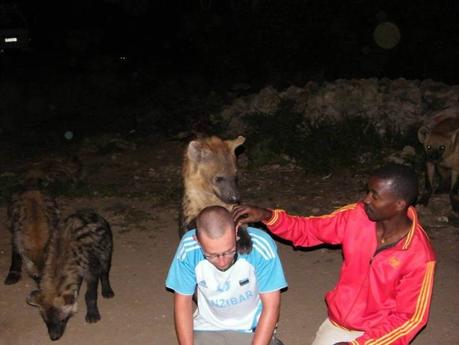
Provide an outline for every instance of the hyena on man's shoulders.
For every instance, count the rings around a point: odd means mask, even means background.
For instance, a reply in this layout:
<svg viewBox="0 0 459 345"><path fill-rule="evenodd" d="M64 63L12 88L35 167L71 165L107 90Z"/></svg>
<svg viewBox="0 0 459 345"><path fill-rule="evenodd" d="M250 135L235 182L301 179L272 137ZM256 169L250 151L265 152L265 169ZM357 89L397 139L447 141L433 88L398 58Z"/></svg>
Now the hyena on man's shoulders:
<svg viewBox="0 0 459 345"><path fill-rule="evenodd" d="M214 136L191 141L188 145L185 151L182 170L182 174L184 189L180 219L179 235L181 236L190 229L195 227L195 219L201 210L209 206L221 206L227 208L230 212L234 204L238 203L240 199L240 195L237 182L237 164L236 149L245 142L245 138L241 136L233 140L223 140L217 137ZM240 238L238 245L241 252L250 251L251 248L249 235L245 229L241 229L238 234Z"/></svg>
<svg viewBox="0 0 459 345"><path fill-rule="evenodd" d="M24 264L27 272L37 283L39 282L45 262L46 251L51 237L56 230L58 225L60 213L57 204L53 198L39 190L27 190L13 196L8 207L8 218L9 228L12 235L12 246L11 265L7 276L4 282L7 285L16 283L21 277L22 265Z"/></svg>
<svg viewBox="0 0 459 345"><path fill-rule="evenodd" d="M30 305L39 307L41 316L47 326L49 337L53 340L57 340L63 335L68 320L77 310L77 301L79 290L84 279L87 284L85 298L87 310L86 321L90 323L97 322L101 317L97 306L98 286L99 279L102 286L102 296L106 298L114 297L114 293L110 285L109 276L113 246L111 229L107 221L92 209L80 210L66 218L61 224L59 231L55 233L51 240L39 290L32 291L27 300Z"/></svg>

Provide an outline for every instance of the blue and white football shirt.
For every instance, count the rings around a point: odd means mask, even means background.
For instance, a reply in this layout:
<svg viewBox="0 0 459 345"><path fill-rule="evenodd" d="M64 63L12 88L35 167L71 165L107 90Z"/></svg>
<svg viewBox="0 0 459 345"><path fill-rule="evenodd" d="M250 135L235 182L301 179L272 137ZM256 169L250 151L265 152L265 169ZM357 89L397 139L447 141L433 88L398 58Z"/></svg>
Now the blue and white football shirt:
<svg viewBox="0 0 459 345"><path fill-rule="evenodd" d="M262 305L259 294L277 291L287 286L282 267L277 251L276 244L266 232L253 228L247 228L253 243L253 250L248 254L239 254L235 263L226 271L220 271L211 263L204 258L201 248L195 237L195 230L190 230L185 234L180 243L170 268L166 281L166 286L179 294L188 295L193 295L197 284L198 307L194 314L194 330L232 330L246 332L251 332L257 325L262 309Z"/></svg>

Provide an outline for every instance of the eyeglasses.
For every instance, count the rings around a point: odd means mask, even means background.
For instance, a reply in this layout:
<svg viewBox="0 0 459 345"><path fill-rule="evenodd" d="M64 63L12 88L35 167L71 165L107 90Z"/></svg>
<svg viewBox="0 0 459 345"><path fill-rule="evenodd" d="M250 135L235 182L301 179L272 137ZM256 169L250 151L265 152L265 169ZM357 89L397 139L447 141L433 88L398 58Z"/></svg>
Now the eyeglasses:
<svg viewBox="0 0 459 345"><path fill-rule="evenodd" d="M233 249L223 253L217 254L209 254L209 255L203 252L203 254L204 258L211 262L213 261L217 261L220 257L224 258L229 257L227 258L234 257L237 251L237 249L235 248Z"/></svg>

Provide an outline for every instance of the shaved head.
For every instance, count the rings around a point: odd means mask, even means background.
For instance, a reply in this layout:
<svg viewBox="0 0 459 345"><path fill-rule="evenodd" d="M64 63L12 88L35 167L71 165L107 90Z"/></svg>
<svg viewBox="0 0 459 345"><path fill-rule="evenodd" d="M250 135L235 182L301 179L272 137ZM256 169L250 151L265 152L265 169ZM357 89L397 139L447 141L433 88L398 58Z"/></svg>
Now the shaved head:
<svg viewBox="0 0 459 345"><path fill-rule="evenodd" d="M229 211L223 207L219 206L209 206L211 207L204 208L198 215L196 219L196 233L199 239L199 235L204 235L209 238L213 239L217 239L221 237L228 231L232 231L235 229L235 225L231 215Z"/></svg>

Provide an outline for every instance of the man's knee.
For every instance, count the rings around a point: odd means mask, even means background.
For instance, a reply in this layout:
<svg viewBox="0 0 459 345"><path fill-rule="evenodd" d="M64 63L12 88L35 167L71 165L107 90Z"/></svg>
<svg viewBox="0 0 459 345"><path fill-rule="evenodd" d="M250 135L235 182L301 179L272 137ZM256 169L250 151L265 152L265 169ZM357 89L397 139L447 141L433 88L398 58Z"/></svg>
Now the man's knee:
<svg viewBox="0 0 459 345"><path fill-rule="evenodd" d="M194 331L194 345L231 345L236 344L245 345L249 345L252 343L253 333L243 333L235 331Z"/></svg>
<svg viewBox="0 0 459 345"><path fill-rule="evenodd" d="M223 336L218 332L199 331L195 331L194 334L194 344L197 345L225 345L225 341Z"/></svg>
<svg viewBox="0 0 459 345"><path fill-rule="evenodd" d="M194 345L230 345L237 344L246 345L244 344L250 345L253 337L253 333L244 333L232 331L194 331ZM282 341L278 339L274 334L269 345L284 345Z"/></svg>

